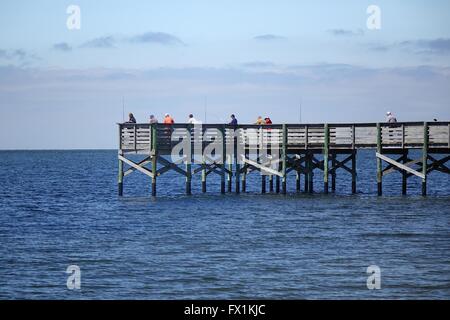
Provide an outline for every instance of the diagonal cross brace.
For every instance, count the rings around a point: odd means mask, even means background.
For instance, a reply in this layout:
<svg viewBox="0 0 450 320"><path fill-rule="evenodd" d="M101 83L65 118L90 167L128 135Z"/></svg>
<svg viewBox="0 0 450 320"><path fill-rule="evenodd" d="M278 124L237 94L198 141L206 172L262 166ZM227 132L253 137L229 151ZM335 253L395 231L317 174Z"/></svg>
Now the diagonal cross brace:
<svg viewBox="0 0 450 320"><path fill-rule="evenodd" d="M137 163L135 163L139 166L143 167L149 163L151 163L151 157L146 157L146 158ZM138 170L134 167L131 167L124 172L124 176L126 176L132 173L136 170Z"/></svg>
<svg viewBox="0 0 450 320"><path fill-rule="evenodd" d="M184 159L180 159L176 161L173 163L169 161L162 157L158 157L158 162L165 166L157 171L157 175L159 176L168 171L172 169L173 170L185 176L187 176L187 175L186 171L185 171L180 168L179 168L177 164L182 162L183 160Z"/></svg>
<svg viewBox="0 0 450 320"><path fill-rule="evenodd" d="M153 174L150 170L132 161L126 158L121 155L118 156L119 160L120 160L127 164L136 170L137 170L143 173L152 178L153 178L154 175Z"/></svg>
<svg viewBox="0 0 450 320"><path fill-rule="evenodd" d="M394 165L401 169L406 171L419 177L423 179L425 179L425 175L411 168L392 159L377 152L376 155L379 159L384 160L384 161Z"/></svg>
<svg viewBox="0 0 450 320"><path fill-rule="evenodd" d="M330 174L334 174L337 169L342 168L347 171L347 172L352 173L352 171L348 166L344 165L351 160L353 156L354 155L349 155L348 157L341 161L335 158L334 162L335 160L336 165L332 167L329 171Z"/></svg>

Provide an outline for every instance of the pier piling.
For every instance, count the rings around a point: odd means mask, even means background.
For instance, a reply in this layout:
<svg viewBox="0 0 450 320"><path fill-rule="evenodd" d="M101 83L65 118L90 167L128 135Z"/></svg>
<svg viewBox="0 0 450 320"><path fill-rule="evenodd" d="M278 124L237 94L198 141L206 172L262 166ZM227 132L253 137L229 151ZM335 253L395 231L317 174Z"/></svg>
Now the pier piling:
<svg viewBox="0 0 450 320"><path fill-rule="evenodd" d="M226 132L225 125L221 125L219 129L221 133L222 150L221 161L221 184L220 182L221 188L221 193L223 194L225 193L226 167Z"/></svg>
<svg viewBox="0 0 450 320"><path fill-rule="evenodd" d="M192 166L190 162L186 163L186 193L187 195L191 195L191 178L192 180L191 166Z"/></svg>
<svg viewBox="0 0 450 320"><path fill-rule="evenodd" d="M233 171L233 160L231 156L231 154L228 158L228 166L227 187L229 193L233 192L232 191L232 187Z"/></svg>
<svg viewBox="0 0 450 320"><path fill-rule="evenodd" d="M206 175L207 177L206 170L206 166L205 159L203 156L202 163L202 170L201 174L202 186L202 193L206 193L207 192Z"/></svg>
<svg viewBox="0 0 450 320"><path fill-rule="evenodd" d="M382 161L378 156L377 159L377 192L378 196L382 196L382 174L383 176L382 169ZM382 152L382 135L380 122L376 124L377 132L377 137L376 141L377 145L377 151L380 155Z"/></svg>
<svg viewBox="0 0 450 320"><path fill-rule="evenodd" d="M123 196L123 164L122 160L119 159L118 161L119 163L118 182L118 194L119 196Z"/></svg>
<svg viewBox="0 0 450 320"><path fill-rule="evenodd" d="M427 192L427 172L428 152L429 134L429 130L428 123L424 121L423 129L424 133L423 140L423 148L422 153L423 151L422 170L423 177L422 180L422 196L426 196Z"/></svg>
<svg viewBox="0 0 450 320"><path fill-rule="evenodd" d="M119 196L123 196L123 179L124 175L123 168L123 162L119 157L118 162L118 194ZM123 126L119 125L119 137L118 135L119 141L119 145L122 145L122 127ZM122 151L119 150L118 152L119 156L123 156L123 155Z"/></svg>
<svg viewBox="0 0 450 320"><path fill-rule="evenodd" d="M307 152L306 151L304 156L305 162L305 171L304 176L305 174L304 185L304 192L307 193L309 192L309 186L310 186L309 182L310 176L309 172L310 168L309 163L309 157Z"/></svg>
<svg viewBox="0 0 450 320"><path fill-rule="evenodd" d="M150 152L151 153L152 171L151 183L152 187L152 193L151 191L152 196L156 196L157 187L156 189L157 168L158 146L157 133L157 129L156 125L151 125L151 144L152 146Z"/></svg>
<svg viewBox="0 0 450 320"><path fill-rule="evenodd" d="M235 171L235 193L238 194L240 193L240 186L241 180L240 182L241 170L240 161L238 153L239 134L239 130L237 130L236 135L234 138L235 140L234 147L234 151Z"/></svg>
<svg viewBox="0 0 450 320"><path fill-rule="evenodd" d="M287 143L288 141L287 128L286 124L282 124L282 149L281 153L282 167L282 194L286 194L287 192Z"/></svg>
<svg viewBox="0 0 450 320"><path fill-rule="evenodd" d="M406 195L407 193L407 181L408 173L406 170L402 170L401 175L402 173L402 195ZM408 151L404 149L403 154L402 161L405 166L408 162Z"/></svg>
<svg viewBox="0 0 450 320"><path fill-rule="evenodd" d="M331 164L332 168L331 177L331 188L332 192L335 192L336 188L336 169L335 171L336 165L336 153L332 153L331 156Z"/></svg>
<svg viewBox="0 0 450 320"><path fill-rule="evenodd" d="M309 169L308 176L309 174L308 183L308 192L312 194L314 191L313 187L314 185L314 180L313 182L314 176L314 167L313 158L314 156L312 152L311 151L308 155L308 165Z"/></svg>
<svg viewBox="0 0 450 320"><path fill-rule="evenodd" d="M356 167L356 150L353 150L352 152L351 165L352 185L352 194L354 194L357 192L356 185L357 172Z"/></svg>
<svg viewBox="0 0 450 320"><path fill-rule="evenodd" d="M329 171L328 173L329 150L329 128L328 124L325 124L324 129L324 136L323 157L323 167L324 189L324 193L327 194L328 192L328 179Z"/></svg>
<svg viewBox="0 0 450 320"><path fill-rule="evenodd" d="M301 175L299 170L297 170L296 173L296 191L298 194L301 190Z"/></svg>

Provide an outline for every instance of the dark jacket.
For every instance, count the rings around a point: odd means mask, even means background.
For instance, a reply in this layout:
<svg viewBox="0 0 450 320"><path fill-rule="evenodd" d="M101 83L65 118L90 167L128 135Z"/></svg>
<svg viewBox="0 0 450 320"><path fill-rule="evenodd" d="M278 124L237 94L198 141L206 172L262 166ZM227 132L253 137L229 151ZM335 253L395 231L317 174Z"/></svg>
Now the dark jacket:
<svg viewBox="0 0 450 320"><path fill-rule="evenodd" d="M136 120L134 116L132 116L128 119L130 120L125 123L136 123Z"/></svg>

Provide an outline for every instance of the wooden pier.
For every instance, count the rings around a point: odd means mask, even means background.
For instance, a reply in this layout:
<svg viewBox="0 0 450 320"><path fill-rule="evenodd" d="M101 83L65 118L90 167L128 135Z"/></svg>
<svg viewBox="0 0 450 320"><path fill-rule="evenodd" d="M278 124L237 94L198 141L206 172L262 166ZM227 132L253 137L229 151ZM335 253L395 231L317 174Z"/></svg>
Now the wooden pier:
<svg viewBox="0 0 450 320"><path fill-rule="evenodd" d="M140 172L151 178L151 194L156 197L157 189L157 178L170 170L177 172L185 179L186 194L191 194L192 176L201 175L202 192L207 192L207 177L212 173L220 176L220 193L232 192L234 183L234 193L245 192L247 176L255 171L261 174L261 193L272 192L287 194L287 174L294 170L296 181L296 191L301 192L301 176L304 181L304 192L313 193L313 176L318 172L323 175L323 192L327 193L336 189L336 171L344 171L351 175L351 193L357 193L357 176L356 163L357 151L363 149L376 149L374 160L377 164L377 185L378 195L382 195L383 176L399 170L402 178L402 194L406 194L408 177L416 177L422 180L422 195L427 195L427 176L432 170L450 175L450 170L445 163L450 160L450 122L404 122L398 123L308 124L254 125L242 125L234 126L219 124L207 124L196 126L188 124L119 124L118 177L118 192L122 197L124 177L134 172ZM409 150L421 150L421 157L417 159L410 159ZM142 158L138 161L129 159L131 154L138 155ZM174 152L178 157L173 157Z"/></svg>

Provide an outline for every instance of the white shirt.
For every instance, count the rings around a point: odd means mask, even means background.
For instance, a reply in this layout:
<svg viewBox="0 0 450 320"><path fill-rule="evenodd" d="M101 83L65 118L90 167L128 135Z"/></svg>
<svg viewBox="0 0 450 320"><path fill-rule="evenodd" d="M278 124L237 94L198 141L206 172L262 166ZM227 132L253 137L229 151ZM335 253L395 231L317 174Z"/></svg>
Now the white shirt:
<svg viewBox="0 0 450 320"><path fill-rule="evenodd" d="M193 116L192 118L189 118L188 121L189 124L201 124L201 121L196 120Z"/></svg>

